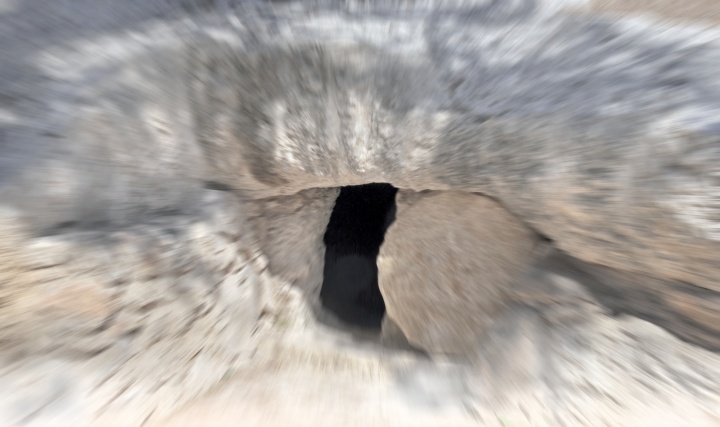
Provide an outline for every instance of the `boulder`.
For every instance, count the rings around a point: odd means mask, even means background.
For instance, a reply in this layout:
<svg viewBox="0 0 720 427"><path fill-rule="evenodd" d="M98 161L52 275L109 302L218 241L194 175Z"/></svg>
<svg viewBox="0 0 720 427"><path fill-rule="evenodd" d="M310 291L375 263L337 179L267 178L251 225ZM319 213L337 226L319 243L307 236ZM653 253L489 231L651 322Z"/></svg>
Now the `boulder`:
<svg viewBox="0 0 720 427"><path fill-rule="evenodd" d="M509 291L523 275L539 250L538 238L532 231L495 201L480 195L462 192L402 192L397 199L397 218L388 232L378 260L379 284L388 308L387 314L401 329L411 344L435 353L466 354L473 351L484 334L488 325L509 303Z"/></svg>

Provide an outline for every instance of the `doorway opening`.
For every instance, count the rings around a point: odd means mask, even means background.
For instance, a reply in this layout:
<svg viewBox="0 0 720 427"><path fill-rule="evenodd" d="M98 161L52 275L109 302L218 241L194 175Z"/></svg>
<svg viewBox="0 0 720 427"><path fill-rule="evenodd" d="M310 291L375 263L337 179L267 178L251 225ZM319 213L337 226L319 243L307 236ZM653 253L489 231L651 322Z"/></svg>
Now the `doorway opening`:
<svg viewBox="0 0 720 427"><path fill-rule="evenodd" d="M340 320L348 325L366 329L379 330L386 310L385 304L378 283L378 271L376 261L386 231L395 219L396 210L395 197L398 189L387 183L373 183L363 185L342 187L334 205L323 240L326 248L323 275L323 282L320 295L322 305Z"/></svg>

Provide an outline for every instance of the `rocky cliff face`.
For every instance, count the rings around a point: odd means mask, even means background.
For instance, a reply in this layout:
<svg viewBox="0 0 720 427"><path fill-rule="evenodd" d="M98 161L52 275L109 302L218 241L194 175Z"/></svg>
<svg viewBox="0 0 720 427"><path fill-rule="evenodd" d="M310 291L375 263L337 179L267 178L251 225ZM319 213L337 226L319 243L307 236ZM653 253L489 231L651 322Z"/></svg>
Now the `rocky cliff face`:
<svg viewBox="0 0 720 427"><path fill-rule="evenodd" d="M400 188L397 219L388 232L378 263L388 316L385 338L406 340L432 354L466 357L479 394L473 405L490 408L488 389L508 387L505 397L532 395L539 407L571 424L579 412L588 426L627 420L633 406L613 422L611 401L619 394L650 396L643 404L666 410L657 396L673 392L716 422L720 337L720 47L717 30L591 15L569 0L418 2L253 2L219 5L189 2L27 1L0 7L0 341L3 425L43 423L55 416L91 423L96 416L131 407L138 417L125 424L160 419L251 362L263 344L317 327L324 249L322 238L339 186L384 181ZM666 380L644 378L642 372L665 373ZM631 377L623 379L616 365L625 363ZM586 368L563 369L571 358ZM520 389L502 378L519 378ZM560 389L567 399L546 395Z"/></svg>

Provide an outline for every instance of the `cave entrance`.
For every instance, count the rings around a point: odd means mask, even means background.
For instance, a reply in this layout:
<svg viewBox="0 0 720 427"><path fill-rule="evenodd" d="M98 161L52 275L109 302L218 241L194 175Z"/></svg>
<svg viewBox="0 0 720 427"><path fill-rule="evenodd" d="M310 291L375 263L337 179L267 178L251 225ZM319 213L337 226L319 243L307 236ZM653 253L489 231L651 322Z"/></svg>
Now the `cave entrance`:
<svg viewBox="0 0 720 427"><path fill-rule="evenodd" d="M395 218L396 209L395 198L398 189L387 183L371 183L363 185L342 187L334 205L323 240L326 248L323 275L323 281L320 297L323 306L345 324L366 329L379 330L386 310L384 301L378 285L378 271L376 261L386 231Z"/></svg>

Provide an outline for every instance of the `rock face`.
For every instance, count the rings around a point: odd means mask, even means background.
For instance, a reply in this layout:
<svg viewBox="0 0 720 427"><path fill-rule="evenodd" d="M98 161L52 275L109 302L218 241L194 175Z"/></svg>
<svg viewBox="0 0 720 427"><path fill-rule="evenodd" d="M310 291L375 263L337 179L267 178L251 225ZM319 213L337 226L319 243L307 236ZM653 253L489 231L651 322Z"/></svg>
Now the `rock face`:
<svg viewBox="0 0 720 427"><path fill-rule="evenodd" d="M0 380L16 385L11 375L24 369L51 385L37 396L18 386L0 387L0 425L39 421L58 404L85 418L134 405L138 417L123 425L147 423L211 387L251 357L259 341L280 330L287 336L312 323L322 281L323 235L339 186L386 181L410 194L427 190L432 193L399 213L381 262L389 315L412 342L434 352L478 351L478 360L494 360L474 347L506 320L517 318L521 332L541 327L532 320L545 305L568 302L549 271L566 272L605 307L649 320L696 346L720 350L720 204L720 45L715 29L662 27L647 21L613 20L586 14L572 0L415 2L221 2L100 0L91 2L0 1L0 367ZM406 293L409 284L432 295L452 295L440 285L455 286L465 300L442 299L433 307L427 296ZM553 256L535 255L535 233L550 238ZM401 246L432 237L435 255ZM478 316L455 316L450 307L479 310ZM431 332L428 319L443 329ZM708 355L700 364L718 363Z"/></svg>
<svg viewBox="0 0 720 427"><path fill-rule="evenodd" d="M491 320L509 304L509 290L525 272L537 251L538 241L533 232L493 200L476 194L459 192L431 192L422 193L406 192L398 196L398 217L387 234L378 263L380 286L388 307L388 314L402 330L410 343L436 353L466 354L473 352Z"/></svg>
<svg viewBox="0 0 720 427"><path fill-rule="evenodd" d="M207 190L204 199L204 209L196 216L167 216L161 221L138 224L122 229L68 230L52 236L35 237L27 234L13 218L3 217L0 227L0 250L3 256L0 271L2 310L2 347L3 373L35 372L27 366L57 366L53 369L43 368L37 379L23 387L7 385L0 417L3 425L12 425L25 419L33 419L41 425L56 425L60 422L86 421L97 411L120 408L145 388L156 388L156 393L144 393L142 406L147 413L157 410L166 414L186 399L211 388L252 351L252 333L263 306L260 291L262 258L247 251L247 233L242 232L243 219L236 200L222 192ZM58 397L71 396L60 403L60 420L45 417ZM39 395L16 402L25 390ZM80 360L81 366L65 366L59 361ZM36 384L50 384L45 393ZM125 387L128 397L116 393ZM80 401L80 408L68 409Z"/></svg>

